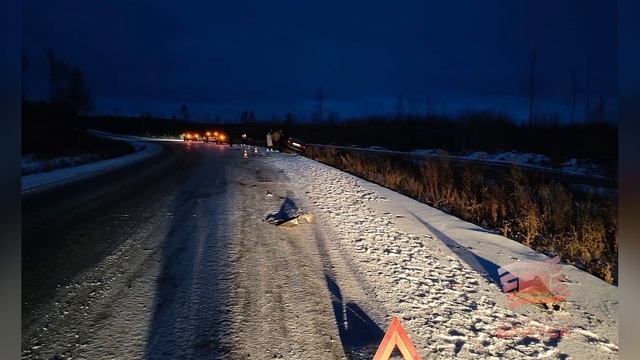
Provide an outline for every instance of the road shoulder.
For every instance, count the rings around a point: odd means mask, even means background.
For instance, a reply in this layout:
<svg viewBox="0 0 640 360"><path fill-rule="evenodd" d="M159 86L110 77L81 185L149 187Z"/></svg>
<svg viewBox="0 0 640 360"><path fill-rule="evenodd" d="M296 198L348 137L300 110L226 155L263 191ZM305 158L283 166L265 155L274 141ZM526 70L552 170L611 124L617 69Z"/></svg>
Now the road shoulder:
<svg viewBox="0 0 640 360"><path fill-rule="evenodd" d="M104 136L114 139L129 142L139 150L131 154L119 157L76 166L58 169L52 171L36 173L21 177L22 194L40 191L49 190L56 187L70 184L82 180L103 174L113 170L132 165L161 153L163 148L159 145L148 141L143 141L139 139L133 139L129 137L103 133L91 133L95 135Z"/></svg>

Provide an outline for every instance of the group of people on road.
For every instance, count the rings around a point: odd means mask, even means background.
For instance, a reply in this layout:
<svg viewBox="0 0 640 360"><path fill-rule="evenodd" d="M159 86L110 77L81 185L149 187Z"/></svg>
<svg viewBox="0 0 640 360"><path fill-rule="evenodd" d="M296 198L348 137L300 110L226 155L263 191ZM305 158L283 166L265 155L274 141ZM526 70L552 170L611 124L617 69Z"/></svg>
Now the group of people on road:
<svg viewBox="0 0 640 360"><path fill-rule="evenodd" d="M279 129L281 130L275 131L270 130L267 134L266 137L268 151L282 151L284 147L284 141L285 139L283 129Z"/></svg>

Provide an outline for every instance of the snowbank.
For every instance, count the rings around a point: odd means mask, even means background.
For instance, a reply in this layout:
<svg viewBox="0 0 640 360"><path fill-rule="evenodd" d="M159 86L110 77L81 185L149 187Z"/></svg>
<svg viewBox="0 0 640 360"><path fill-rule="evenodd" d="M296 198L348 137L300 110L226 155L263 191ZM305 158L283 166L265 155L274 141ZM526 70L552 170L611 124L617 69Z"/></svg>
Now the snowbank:
<svg viewBox="0 0 640 360"><path fill-rule="evenodd" d="M150 140L144 138L111 134L98 131L90 130L89 132L95 135L128 142L137 150L134 153L120 157L99 161L89 162L91 155L83 156L69 157L54 159L54 161L63 162L72 167L65 167L50 171L33 173L22 177L21 181L23 194L28 192L37 191L77 181L116 169L125 166L130 165L156 155L162 151L162 146L143 140ZM25 157L22 161L23 169L27 168L35 171L51 165L41 161L34 161L33 158Z"/></svg>
<svg viewBox="0 0 640 360"><path fill-rule="evenodd" d="M22 157L21 162L21 174L24 176L36 173L52 171L58 169L72 167L99 161L101 158L94 154L81 154L83 155L71 156L67 156L44 160L38 159L33 155L27 155Z"/></svg>

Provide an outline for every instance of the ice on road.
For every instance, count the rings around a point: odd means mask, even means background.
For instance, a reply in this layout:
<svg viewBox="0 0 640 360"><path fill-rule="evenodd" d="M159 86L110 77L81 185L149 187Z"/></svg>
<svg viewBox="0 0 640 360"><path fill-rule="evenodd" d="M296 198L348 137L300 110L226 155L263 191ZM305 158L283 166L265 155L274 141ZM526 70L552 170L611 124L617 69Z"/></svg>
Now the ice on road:
<svg viewBox="0 0 640 360"><path fill-rule="evenodd" d="M475 258L457 248L495 235L475 231L473 236L459 229L474 226L372 184L304 157L270 152L243 160L241 149L209 144L165 144L170 154L177 154L176 168L142 187L134 195L63 226L48 228L30 235L35 238L49 236L57 245L43 254L33 254L43 265L37 270L26 269L22 291L41 295L27 296L23 311L23 358L63 358L174 359L178 358L263 359L371 359L393 315L399 317L423 359L528 358L617 358L616 290L573 272L567 272L574 294L585 294L584 288L592 286L597 297L589 301L571 298L565 311L552 312L535 309L509 310L505 296L496 285L486 264L502 266L513 257L536 257L523 249L500 245L501 239L490 238L491 249L503 249L504 258L493 258L479 251ZM502 326L538 328L542 325L566 325L569 330L562 338L549 339L535 334L503 339L495 335ZM279 213L313 213L313 221L286 228L266 221ZM484 269L471 262L485 255Z"/></svg>

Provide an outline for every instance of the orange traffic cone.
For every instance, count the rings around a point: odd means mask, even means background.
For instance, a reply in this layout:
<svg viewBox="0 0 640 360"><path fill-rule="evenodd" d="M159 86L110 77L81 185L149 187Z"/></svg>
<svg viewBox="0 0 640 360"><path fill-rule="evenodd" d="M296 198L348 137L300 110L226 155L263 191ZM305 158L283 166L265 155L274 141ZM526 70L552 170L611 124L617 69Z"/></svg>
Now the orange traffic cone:
<svg viewBox="0 0 640 360"><path fill-rule="evenodd" d="M243 159L248 159L248 155L247 150L244 150L243 155Z"/></svg>

